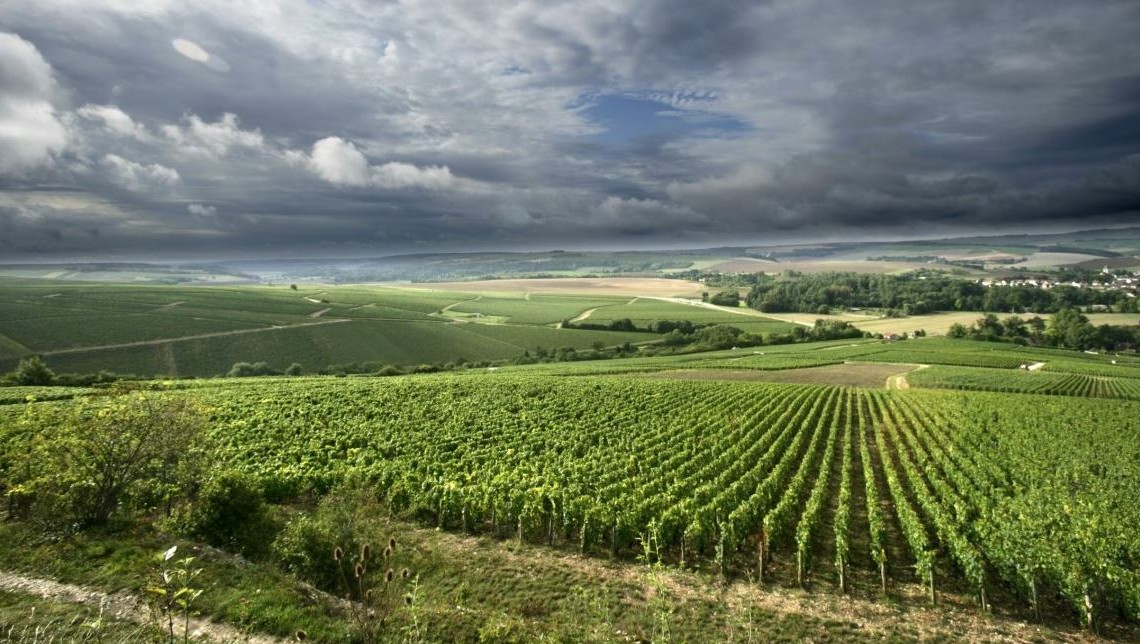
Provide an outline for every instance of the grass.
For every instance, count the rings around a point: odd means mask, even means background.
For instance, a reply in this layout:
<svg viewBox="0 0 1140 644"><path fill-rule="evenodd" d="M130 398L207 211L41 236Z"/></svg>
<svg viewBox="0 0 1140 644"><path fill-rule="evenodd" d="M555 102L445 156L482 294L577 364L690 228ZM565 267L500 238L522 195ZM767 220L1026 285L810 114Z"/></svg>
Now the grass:
<svg viewBox="0 0 1140 644"><path fill-rule="evenodd" d="M194 553L204 571L196 585L205 591L196 604L204 617L246 630L286 637L303 628L316 638L326 640L343 639L346 633L344 620L333 612L330 606L314 599L311 591L271 566L248 563L216 550L161 534L144 526L120 531L108 530L83 532L60 539L45 539L24 523L0 523L0 537L9 546L0 553L0 565L3 569L96 588L110 593L126 591L143 598L147 587L157 581L158 571L153 562L155 554L177 543L180 553Z"/></svg>
<svg viewBox="0 0 1140 644"><path fill-rule="evenodd" d="M639 326L645 326L657 320L688 320L698 324L723 324L735 326L752 333L786 333L792 331L793 324L773 319L750 309L741 308L738 313L727 309L716 309L644 298L635 298L634 300L599 308L590 315L585 322L602 324L621 319L629 319Z"/></svg>
<svg viewBox="0 0 1140 644"><path fill-rule="evenodd" d="M626 298L592 298L545 295L533 295L528 298L523 296L514 297L484 296L462 302L450 308L450 311L467 314L477 314L486 318L497 318L513 324L553 324L576 316L584 311L592 308L609 306L626 301Z"/></svg>
<svg viewBox="0 0 1140 644"><path fill-rule="evenodd" d="M98 608L82 605L49 600L30 594L0 590L0 641L9 642L103 642L108 641L163 642L163 633L157 628L103 614Z"/></svg>
<svg viewBox="0 0 1140 644"><path fill-rule="evenodd" d="M756 587L745 580L720 581L710 572L661 568L586 558L562 550L439 532L381 516L376 522L383 534L396 537L419 581L416 606L419 635L410 641L645 641L662 639L663 629L676 641L951 641L961 636L946 614L909 610L905 604L885 605L816 591L810 599L800 591ZM253 633L286 637L304 629L313 641L348 641L347 620L334 601L277 569L272 562L247 562L199 544L178 540L181 552L194 552L204 572L199 578L204 592L196 602L204 617ZM175 540L144 528L83 533L60 540L44 540L22 524L0 523L0 537L13 546L0 553L1 567L113 592L123 590L139 594L155 573L151 557ZM95 610L15 593L0 593L0 623L22 628L47 625L57 637L76 642L85 633L83 624L98 616ZM127 622L108 620L99 629L106 642L138 637L147 642L156 632ZM976 616L968 632L983 637L1007 626ZM395 642L413 634L409 612L397 617Z"/></svg>
<svg viewBox="0 0 1140 644"><path fill-rule="evenodd" d="M407 366L428 363L443 363L463 358L470 361L497 360L518 357L538 347L588 349L598 342L605 346L658 339L653 334L558 329L536 326L502 326L424 321L376 320L359 319L348 322L288 327L255 333L211 337L144 346L133 346L47 356L46 361L57 372L87 373L105 369L119 373L209 376L223 374L237 361L266 361L281 370L295 361L311 371L335 364L374 362Z"/></svg>

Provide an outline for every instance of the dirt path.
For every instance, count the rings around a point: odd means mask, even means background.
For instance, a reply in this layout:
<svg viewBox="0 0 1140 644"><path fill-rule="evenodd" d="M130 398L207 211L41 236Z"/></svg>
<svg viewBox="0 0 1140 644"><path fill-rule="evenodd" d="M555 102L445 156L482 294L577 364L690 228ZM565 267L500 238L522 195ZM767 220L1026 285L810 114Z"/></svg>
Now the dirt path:
<svg viewBox="0 0 1140 644"><path fill-rule="evenodd" d="M124 591L109 594L80 586L0 571L0 589L32 595L53 601L86 605L102 610L116 618L142 624L153 623L152 615L140 598ZM246 634L230 626L196 618L190 618L191 638L220 642L247 642L259 644L271 644L282 641L271 637Z"/></svg>
<svg viewBox="0 0 1140 644"><path fill-rule="evenodd" d="M570 320L571 323L583 321L587 319L595 312L596 312L598 307L594 307L586 310Z"/></svg>
<svg viewBox="0 0 1140 644"><path fill-rule="evenodd" d="M318 318L332 310L332 308L325 308L320 310L310 313L308 317L313 318Z"/></svg>
<svg viewBox="0 0 1140 644"><path fill-rule="evenodd" d="M1042 369L1047 363L1041 362L1036 362L1027 366L1026 369L1029 371L1037 371Z"/></svg>
<svg viewBox="0 0 1140 644"><path fill-rule="evenodd" d="M175 301L158 307L158 309L167 309L177 307L181 305L186 304L186 301Z"/></svg>
<svg viewBox="0 0 1140 644"><path fill-rule="evenodd" d="M328 319L313 322L290 325L277 325L269 327L209 333L116 344L99 345L44 351L39 353L43 355L57 355L120 348L161 345L167 343L209 338L275 331L295 328L349 322L353 321L349 319Z"/></svg>
<svg viewBox="0 0 1140 644"><path fill-rule="evenodd" d="M914 371L922 370L929 367L930 365L921 364L916 366L913 370L900 374L889 376L886 382L886 388L900 390L911 388L906 376Z"/></svg>

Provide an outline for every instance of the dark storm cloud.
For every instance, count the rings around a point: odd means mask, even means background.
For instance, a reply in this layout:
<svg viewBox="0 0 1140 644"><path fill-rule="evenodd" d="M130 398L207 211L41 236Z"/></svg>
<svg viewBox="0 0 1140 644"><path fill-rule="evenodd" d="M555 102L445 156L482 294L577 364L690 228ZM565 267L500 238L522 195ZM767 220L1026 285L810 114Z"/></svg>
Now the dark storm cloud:
<svg viewBox="0 0 1140 644"><path fill-rule="evenodd" d="M995 3L722 1L446 3L270 2L129 3L118 0L11 0L0 7L0 212L0 253L10 257L69 254L292 252L608 244L844 236L871 231L895 234L1136 222L1140 204L1140 5L1130 1Z"/></svg>

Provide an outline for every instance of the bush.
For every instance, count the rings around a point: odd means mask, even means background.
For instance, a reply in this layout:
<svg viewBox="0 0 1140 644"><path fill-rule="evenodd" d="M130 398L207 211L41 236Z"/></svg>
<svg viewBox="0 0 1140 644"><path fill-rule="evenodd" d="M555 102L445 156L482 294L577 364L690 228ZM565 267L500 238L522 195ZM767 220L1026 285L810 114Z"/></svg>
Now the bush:
<svg viewBox="0 0 1140 644"><path fill-rule="evenodd" d="M185 520L185 528L190 536L201 539L212 545L240 553L246 557L255 558L268 554L269 547L280 528L265 502L264 497L257 483L249 475L233 471L227 471L213 477L206 482L197 501L190 510Z"/></svg>
<svg viewBox="0 0 1140 644"><path fill-rule="evenodd" d="M273 369L265 361L260 361L255 363L243 362L235 362L225 377L248 377L261 376L282 375L281 373Z"/></svg>
<svg viewBox="0 0 1140 644"><path fill-rule="evenodd" d="M39 356L31 356L21 360L13 372L6 377L12 384L26 386L48 386L56 383L56 375L42 360Z"/></svg>
<svg viewBox="0 0 1140 644"><path fill-rule="evenodd" d="M190 400L166 399L138 392L105 399L83 399L60 405L28 405L11 432L0 456L0 487L20 490L22 508L48 523L105 524L116 511L169 505L198 479L203 455L195 444L203 423L203 414Z"/></svg>
<svg viewBox="0 0 1140 644"><path fill-rule="evenodd" d="M740 303L740 298L739 293L735 290L726 290L718 293L711 297L710 302L715 305L730 307L739 307Z"/></svg>
<svg viewBox="0 0 1140 644"><path fill-rule="evenodd" d="M271 546L275 558L284 568L326 591L335 592L342 586L340 573L332 558L333 551L340 546L347 552L357 552L368 537L383 534L382 516L387 516L374 489L360 484L349 483L336 488L324 497L313 512L296 515L280 533Z"/></svg>

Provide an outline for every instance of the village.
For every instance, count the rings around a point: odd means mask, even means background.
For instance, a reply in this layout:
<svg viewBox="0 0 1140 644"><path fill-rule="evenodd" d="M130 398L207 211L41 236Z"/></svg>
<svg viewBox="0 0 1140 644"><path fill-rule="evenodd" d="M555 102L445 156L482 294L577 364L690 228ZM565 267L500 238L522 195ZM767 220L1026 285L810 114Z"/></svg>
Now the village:
<svg viewBox="0 0 1140 644"><path fill-rule="evenodd" d="M1104 291L1123 291L1126 297L1135 298L1140 290L1140 271L1113 270L1106 266L1099 272L1098 279L1086 280L1053 280L1041 276L1021 278L1006 278L1000 279L984 278L977 281L984 287L1034 287L1047 290L1058 287L1068 287L1080 289L1088 289Z"/></svg>

